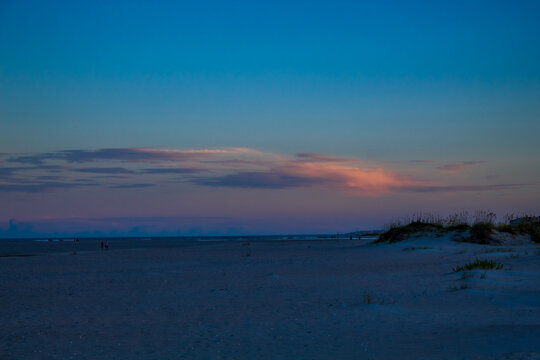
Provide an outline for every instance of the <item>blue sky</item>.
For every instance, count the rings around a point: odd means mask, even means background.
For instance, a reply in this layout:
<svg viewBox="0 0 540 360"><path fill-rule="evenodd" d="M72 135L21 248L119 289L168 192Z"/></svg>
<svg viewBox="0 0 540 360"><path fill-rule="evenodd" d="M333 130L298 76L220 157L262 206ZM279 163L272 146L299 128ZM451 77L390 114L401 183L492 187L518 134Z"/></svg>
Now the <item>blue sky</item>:
<svg viewBox="0 0 540 360"><path fill-rule="evenodd" d="M380 226L391 217L407 214L411 200L417 205L413 210L447 211L490 207L500 211L538 211L540 166L537 136L540 130L540 2L493 1L453 2L392 1L372 2L112 2L0 2L0 164L2 172L0 200L13 206L0 212L0 228L7 229L9 219L36 224L54 233L54 226L71 231L124 231L102 221L83 229L71 224L71 218L124 218L131 225L134 218L170 218L179 213L186 217L229 216L222 226L201 221L195 226L203 232L252 232L287 231L298 232ZM144 149L180 151L250 148L251 165L241 170L230 167L210 168L198 158L195 163L214 175L197 184L192 175L170 186L171 178L143 178L141 164L126 164L123 158L94 159L95 163L82 165L50 155L39 167L13 170L30 164L13 162L23 156L39 156L64 151L100 151L104 149ZM383 169L391 179L414 179L414 186L426 185L457 189L451 194L403 194L412 184L387 187L388 192L378 192L381 209L356 186L352 196L344 179L358 179L364 169ZM83 191L71 185L75 174L105 172L96 168L115 168L142 175L105 184L101 179L77 179L89 183L97 205L85 212L88 202ZM336 172L345 176L338 181L326 172L332 161L311 160L320 168L307 170L303 152L356 160L341 162ZM173 209L164 204L168 196L187 192L203 205L196 213L180 205ZM130 198L131 211L102 209L97 204L113 196ZM301 226L285 225L282 219L263 221L267 213L279 214L288 208ZM269 197L282 199L254 218L249 215ZM269 182L284 184L286 179L297 185L272 190L263 186ZM470 194L474 186L488 186L513 185L488 191ZM320 207L316 215L289 201ZM21 180L43 192L21 192ZM174 227L174 219L164 231L183 232L187 225ZM451 174L443 166L469 163ZM55 225L43 226L46 216L53 216ZM51 176L51 165L65 167ZM239 186L247 178L258 186ZM303 165L291 171L290 164L300 161ZM329 218L324 229L314 225ZM316 183L324 188L313 195ZM222 187L237 179L234 187ZM169 160L158 166L172 166Z"/></svg>

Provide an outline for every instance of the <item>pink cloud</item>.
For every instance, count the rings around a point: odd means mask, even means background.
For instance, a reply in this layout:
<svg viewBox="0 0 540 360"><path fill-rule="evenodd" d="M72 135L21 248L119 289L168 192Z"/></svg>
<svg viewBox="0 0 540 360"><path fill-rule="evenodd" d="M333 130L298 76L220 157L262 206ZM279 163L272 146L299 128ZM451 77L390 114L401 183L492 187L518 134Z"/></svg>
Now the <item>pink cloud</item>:
<svg viewBox="0 0 540 360"><path fill-rule="evenodd" d="M278 165L277 170L279 172L299 177L317 179L326 187L333 188L357 195L370 196L376 196L394 192L406 187L423 185L427 185L426 181L415 180L392 171L378 167L372 168L368 166L356 166L340 163L334 159L327 161L323 161L319 158L314 161L293 162L289 161Z"/></svg>
<svg viewBox="0 0 540 360"><path fill-rule="evenodd" d="M432 182L415 179L381 167L372 165L365 161L351 158L342 158L319 154L299 154L294 157L258 152L256 157L248 160L229 159L218 162L225 174L213 177L196 177L193 182L200 185L255 188L282 188L320 186L362 196L375 196L398 191L403 188L408 188L428 185Z"/></svg>

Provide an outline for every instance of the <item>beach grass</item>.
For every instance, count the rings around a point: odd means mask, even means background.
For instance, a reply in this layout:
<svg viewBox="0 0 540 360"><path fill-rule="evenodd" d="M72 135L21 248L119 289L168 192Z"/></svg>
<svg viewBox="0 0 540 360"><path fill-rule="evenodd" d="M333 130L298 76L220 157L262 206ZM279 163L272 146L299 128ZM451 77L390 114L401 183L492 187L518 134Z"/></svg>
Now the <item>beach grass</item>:
<svg viewBox="0 0 540 360"><path fill-rule="evenodd" d="M459 266L452 268L452 271L455 272L468 271L477 269L488 270L502 270L504 266L502 263L498 263L494 260L482 259L476 259L475 261L467 263L467 264Z"/></svg>
<svg viewBox="0 0 540 360"><path fill-rule="evenodd" d="M431 223L420 221L415 221L405 225L399 225L390 227L390 229L383 233L379 235L377 242L387 242L392 243L401 241L412 234L419 233L431 232L443 229L443 226L437 223Z"/></svg>
<svg viewBox="0 0 540 360"><path fill-rule="evenodd" d="M396 220L386 226L386 230L380 234L378 238L374 243L381 243L385 242L392 243L398 242L406 239L416 234L435 233L434 237L440 237L445 233L453 232L464 233L468 232L468 236L464 240L480 244L493 244L494 242L491 237L494 231L512 234L513 235L528 234L533 242L540 243L540 220L537 216L528 215L517 217L513 214L508 214L504 216L502 222L497 222L497 217L494 212L487 210L479 210L472 214L465 211L449 215L445 217L429 213L414 214L403 219Z"/></svg>

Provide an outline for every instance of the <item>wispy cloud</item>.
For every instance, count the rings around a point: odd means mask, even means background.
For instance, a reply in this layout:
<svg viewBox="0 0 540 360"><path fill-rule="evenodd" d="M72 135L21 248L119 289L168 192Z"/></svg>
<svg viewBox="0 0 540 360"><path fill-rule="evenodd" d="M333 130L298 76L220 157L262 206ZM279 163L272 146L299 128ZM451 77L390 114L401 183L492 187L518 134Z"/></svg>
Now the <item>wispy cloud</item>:
<svg viewBox="0 0 540 360"><path fill-rule="evenodd" d="M373 196L396 191L402 187L416 185L426 185L426 181L416 180L379 167L371 166L364 161L347 158L339 158L316 154L303 154L288 159L282 157L277 160L260 162L256 164L265 168L259 171L245 171L236 169L233 173L216 176L192 179L197 185L214 186L281 189L295 187L301 187L322 186L360 195Z"/></svg>
<svg viewBox="0 0 540 360"><path fill-rule="evenodd" d="M276 171L294 176L314 179L323 185L327 187L336 189L357 195L371 196L375 196L393 192L403 187L417 185L425 185L430 182L424 180L414 179L404 175L401 175L395 171L376 166L363 161L359 161L355 164L351 164L349 160L344 163L337 162L333 160L328 162L319 160L312 162L307 161L299 162L285 162L276 167Z"/></svg>
<svg viewBox="0 0 540 360"><path fill-rule="evenodd" d="M0 181L4 180L13 179L13 177L19 174L27 172L44 171L49 172L61 172L67 168L63 166L49 165L38 165L36 166L29 166L7 167L0 167Z"/></svg>
<svg viewBox="0 0 540 360"><path fill-rule="evenodd" d="M102 174L135 174L135 172L121 167L94 167L90 168L86 167L87 168L73 168L72 171L79 172L87 173Z"/></svg>
<svg viewBox="0 0 540 360"><path fill-rule="evenodd" d="M295 187L306 187L321 184L323 180L314 178L290 175L285 173L269 172L237 172L239 173L229 174L217 177L196 178L191 181L197 185L212 186L231 187L252 188L281 189Z"/></svg>
<svg viewBox="0 0 540 360"><path fill-rule="evenodd" d="M16 172L19 171L25 168L15 167L0 167L0 181L2 181L11 180Z"/></svg>
<svg viewBox="0 0 540 360"><path fill-rule="evenodd" d="M434 171L423 167L416 167L415 177L403 170L392 168L390 163L379 164L356 158L334 156L316 153L301 153L294 155L275 154L254 149L238 147L239 148L185 150L161 150L141 148L128 148L88 150L68 150L38 154L26 154L8 157L8 162L20 164L12 167L0 167L0 180L4 182L0 191L44 192L73 187L99 185L117 189L143 188L160 185L155 181L173 181L179 184L187 182L201 186L241 188L284 189L316 186L360 196L379 196L385 194L403 192L446 192L494 190L511 189L521 184L483 185L457 185L442 181L435 181ZM448 172L458 172L468 167L485 163L485 161L463 161L441 166L436 169ZM86 174L107 175L113 183L99 184L81 180L77 173ZM411 164L430 163L434 160L411 160ZM53 173L59 177L46 179ZM18 181L18 175L27 182ZM150 175L161 175L157 177L148 178ZM82 166L89 163L93 166ZM148 163L154 164L149 168Z"/></svg>
<svg viewBox="0 0 540 360"><path fill-rule="evenodd" d="M8 160L9 162L39 165L51 160L59 160L71 163L83 163L97 161L104 161L108 160L141 163L148 162L185 161L211 157L221 154L239 154L252 152L253 150L245 148L217 149L187 150L166 150L139 148L109 148L97 150L67 150L34 155L27 155L11 157Z"/></svg>
<svg viewBox="0 0 540 360"><path fill-rule="evenodd" d="M444 171L452 172L456 172L464 170L469 167L486 163L486 161L464 161L458 163L448 164L438 167L437 169Z"/></svg>
<svg viewBox="0 0 540 360"><path fill-rule="evenodd" d="M196 167L188 167L186 168L148 168L140 170L141 173L150 174L191 174L201 172L207 170L199 167L195 168Z"/></svg>
<svg viewBox="0 0 540 360"><path fill-rule="evenodd" d="M111 188L120 189L128 189L141 188L145 188L155 186L155 184L139 183L135 183L137 184L124 184L108 186Z"/></svg>
<svg viewBox="0 0 540 360"><path fill-rule="evenodd" d="M335 157L322 154L312 153L300 153L296 155L297 157L300 161L319 162L339 162L344 163L342 162L359 161L356 159Z"/></svg>
<svg viewBox="0 0 540 360"><path fill-rule="evenodd" d="M418 186L406 187L401 190L406 191L425 193L433 193L456 192L471 192L486 191L509 190L529 186L532 184L518 184L500 184L478 185L447 185L425 186Z"/></svg>

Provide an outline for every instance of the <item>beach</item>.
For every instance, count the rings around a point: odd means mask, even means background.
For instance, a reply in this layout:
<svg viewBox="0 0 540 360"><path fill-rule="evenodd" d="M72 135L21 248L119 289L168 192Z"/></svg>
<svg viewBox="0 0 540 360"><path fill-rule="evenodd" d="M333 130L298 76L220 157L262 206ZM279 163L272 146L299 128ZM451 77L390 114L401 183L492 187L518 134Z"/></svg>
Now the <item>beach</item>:
<svg viewBox="0 0 540 360"><path fill-rule="evenodd" d="M424 235L392 244L372 244L369 240L327 239L268 241L194 241L126 240L121 244L110 240L110 251L100 250L99 240L83 240L79 243L25 241L23 245L14 241L0 241L0 359L405 359L540 359L540 246L534 243L511 246L490 246L451 241L449 236L436 237ZM452 271L457 267L478 259L491 259L504 267L499 270Z"/></svg>

